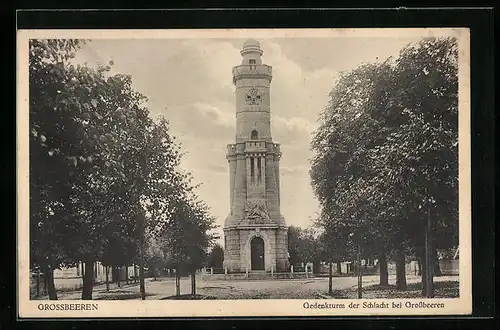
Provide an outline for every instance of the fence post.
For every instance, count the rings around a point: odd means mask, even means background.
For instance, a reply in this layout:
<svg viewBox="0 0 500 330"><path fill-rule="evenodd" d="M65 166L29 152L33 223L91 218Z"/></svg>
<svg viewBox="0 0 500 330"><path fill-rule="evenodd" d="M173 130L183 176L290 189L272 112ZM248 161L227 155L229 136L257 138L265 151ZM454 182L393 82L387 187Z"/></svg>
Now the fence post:
<svg viewBox="0 0 500 330"><path fill-rule="evenodd" d="M224 274L227 275L228 271L227 272L227 267L225 267L224 270Z"/></svg>
<svg viewBox="0 0 500 330"><path fill-rule="evenodd" d="M213 275L213 267L211 267L210 272L211 275Z"/></svg>
<svg viewBox="0 0 500 330"><path fill-rule="evenodd" d="M245 276L248 277L248 267L246 267L245 270Z"/></svg>
<svg viewBox="0 0 500 330"><path fill-rule="evenodd" d="M292 279L293 277L293 265L291 265L290 268L291 273L290 274Z"/></svg>
<svg viewBox="0 0 500 330"><path fill-rule="evenodd" d="M273 277L274 271L273 266L271 266L271 277Z"/></svg>

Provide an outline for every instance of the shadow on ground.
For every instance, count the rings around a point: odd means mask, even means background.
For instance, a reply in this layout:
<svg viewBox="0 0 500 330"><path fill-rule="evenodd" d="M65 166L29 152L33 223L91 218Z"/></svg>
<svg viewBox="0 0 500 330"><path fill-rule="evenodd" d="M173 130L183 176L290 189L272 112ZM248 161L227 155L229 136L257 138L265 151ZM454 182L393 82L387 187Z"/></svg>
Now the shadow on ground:
<svg viewBox="0 0 500 330"><path fill-rule="evenodd" d="M103 296L97 297L96 296L95 300L126 300L137 299L141 299L141 295L140 292L135 292L120 290L116 290L111 293L109 293ZM150 294L146 293L146 296L152 296L155 294Z"/></svg>
<svg viewBox="0 0 500 330"><path fill-rule="evenodd" d="M422 283L412 283L407 285L407 290L397 290L395 285L382 286L378 285L371 285L363 288L362 297L364 299L375 299L386 298L390 299L411 298L422 298ZM442 281L434 283L435 294L435 298L455 298L459 297L459 281ZM357 299L357 288L355 287L345 290L335 290L332 295L333 298L343 299L341 298L353 299Z"/></svg>
<svg viewBox="0 0 500 330"><path fill-rule="evenodd" d="M162 300L215 300L216 298L211 296L199 295L183 294L185 295L173 296L166 297L159 299Z"/></svg>

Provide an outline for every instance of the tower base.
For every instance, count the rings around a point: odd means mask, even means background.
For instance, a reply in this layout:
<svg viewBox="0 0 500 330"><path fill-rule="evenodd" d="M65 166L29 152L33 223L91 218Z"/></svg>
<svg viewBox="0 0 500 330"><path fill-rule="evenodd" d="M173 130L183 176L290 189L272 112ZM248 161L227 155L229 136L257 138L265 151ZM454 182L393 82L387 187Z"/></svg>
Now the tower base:
<svg viewBox="0 0 500 330"><path fill-rule="evenodd" d="M266 227L248 227L224 228L225 244L223 265L229 273L243 273L263 271L268 272L284 272L288 270L288 245L287 228L279 226L270 226Z"/></svg>

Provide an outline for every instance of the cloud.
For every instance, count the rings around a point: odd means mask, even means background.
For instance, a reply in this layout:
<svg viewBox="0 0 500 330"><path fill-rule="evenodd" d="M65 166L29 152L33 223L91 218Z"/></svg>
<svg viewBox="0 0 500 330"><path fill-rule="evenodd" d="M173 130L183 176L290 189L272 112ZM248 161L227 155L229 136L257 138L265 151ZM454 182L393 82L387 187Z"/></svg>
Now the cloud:
<svg viewBox="0 0 500 330"><path fill-rule="evenodd" d="M294 166L280 166L280 175L283 176L288 177L288 176L303 177L301 178L307 177L308 179L308 173L309 169L308 166L302 165L298 165Z"/></svg>
<svg viewBox="0 0 500 330"><path fill-rule="evenodd" d="M228 168L228 167L217 164L215 165L211 165L207 166L207 170L217 173L221 173L225 174L229 173Z"/></svg>
<svg viewBox="0 0 500 330"><path fill-rule="evenodd" d="M181 141L189 144L185 146L192 146L192 149L198 149L199 143L204 144L213 149L220 149L230 142L235 130L234 123L231 123L231 115L215 106L199 103L189 103L184 105L168 107L163 111L163 115L170 120L173 133L178 135Z"/></svg>
<svg viewBox="0 0 500 330"><path fill-rule="evenodd" d="M212 120L215 125L228 127L232 128L236 128L236 118L234 114L227 111L223 111L219 108L215 106L208 104L198 103L198 102L191 105L199 112L199 114L210 120Z"/></svg>
<svg viewBox="0 0 500 330"><path fill-rule="evenodd" d="M182 161L182 167L193 174L196 182L204 182L198 190L201 199L205 200L217 217L218 224L222 225L229 211L229 173L226 157L226 145L234 142L236 130L234 87L232 81L232 67L241 64L240 48L244 39L208 39L174 39L94 40L78 53L75 61L92 64L114 60L113 71L132 75L134 88L149 98L148 105L153 116L162 115L170 122L172 132L182 144L183 150L188 152ZM331 88L340 71L354 68L362 62L380 60L397 53L409 40L391 38L313 38L307 39L259 39L263 52L263 63L273 66L273 79L271 85L271 122L273 139L281 144L282 157L280 162L281 210L288 224L306 227L310 224L310 217L319 209L310 185L309 173L310 143L319 113L328 102Z"/></svg>
<svg viewBox="0 0 500 330"><path fill-rule="evenodd" d="M278 130L282 134L291 134L289 135L301 134L310 135L315 128L315 124L307 119L299 117L294 117L286 118L278 115L273 117L274 122L273 123L274 128Z"/></svg>

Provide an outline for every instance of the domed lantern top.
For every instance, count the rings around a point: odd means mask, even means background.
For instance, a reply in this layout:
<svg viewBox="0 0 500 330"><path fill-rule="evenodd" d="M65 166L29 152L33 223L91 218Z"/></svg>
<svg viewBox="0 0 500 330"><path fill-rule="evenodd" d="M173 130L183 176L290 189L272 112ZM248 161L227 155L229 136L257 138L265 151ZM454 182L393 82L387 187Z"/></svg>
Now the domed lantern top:
<svg viewBox="0 0 500 330"><path fill-rule="evenodd" d="M256 40L251 38L247 40L246 40L243 45L243 48L247 48L252 47L260 49L260 43Z"/></svg>
<svg viewBox="0 0 500 330"><path fill-rule="evenodd" d="M260 44L257 40L250 38L245 41L241 50L240 53L243 57L243 64L248 64L249 62L252 63L261 64L260 56L261 57L263 53L263 52L261 48L260 49Z"/></svg>

